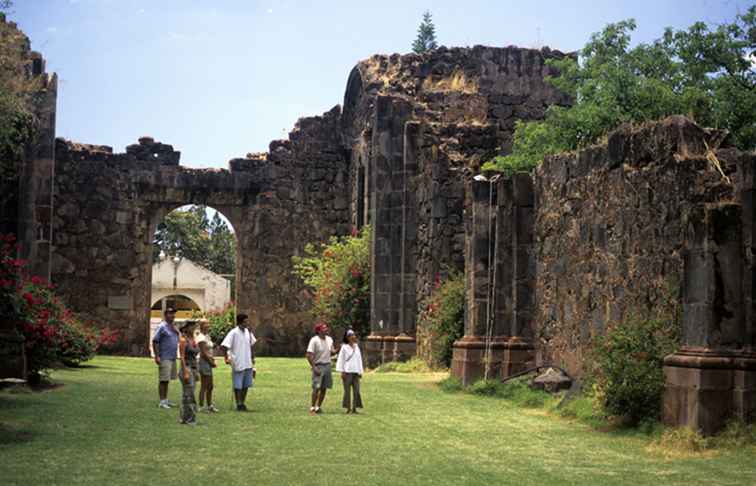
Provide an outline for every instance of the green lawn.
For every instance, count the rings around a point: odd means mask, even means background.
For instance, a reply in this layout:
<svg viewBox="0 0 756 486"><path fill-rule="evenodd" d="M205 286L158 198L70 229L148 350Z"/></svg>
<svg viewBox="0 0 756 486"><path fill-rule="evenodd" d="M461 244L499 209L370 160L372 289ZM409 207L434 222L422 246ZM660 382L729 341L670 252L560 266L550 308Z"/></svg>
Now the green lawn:
<svg viewBox="0 0 756 486"><path fill-rule="evenodd" d="M200 415L200 425L193 428L177 424L177 410L158 410L156 401L155 365L149 359L99 357L86 368L56 371L53 378L66 386L42 393L0 393L0 485L30 484L206 484L482 484L756 484L756 447L676 460L665 459L647 450L649 439L639 434L600 433L576 422L511 406L505 400L441 392L434 383L443 376L428 374L368 374L363 383L366 408L360 416L343 416L340 405L340 382L326 402L324 416L309 417L307 410L309 375L303 359L264 358L258 359L258 383L251 393L250 413L231 412L228 368L217 371L219 415ZM170 391L172 401L179 401L180 386L173 384Z"/></svg>

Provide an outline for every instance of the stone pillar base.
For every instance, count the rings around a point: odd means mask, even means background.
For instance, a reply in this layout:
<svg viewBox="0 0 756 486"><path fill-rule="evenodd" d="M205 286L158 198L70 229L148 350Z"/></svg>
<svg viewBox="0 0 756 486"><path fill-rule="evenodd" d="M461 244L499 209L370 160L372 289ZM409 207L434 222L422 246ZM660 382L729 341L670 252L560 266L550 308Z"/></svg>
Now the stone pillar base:
<svg viewBox="0 0 756 486"><path fill-rule="evenodd" d="M487 367L489 378L500 378L505 357L507 337L493 337L490 344L490 361L485 364L486 344L485 339L479 336L466 336L453 344L453 350L451 374L462 381L463 386L467 386L475 381L485 377Z"/></svg>
<svg viewBox="0 0 756 486"><path fill-rule="evenodd" d="M364 347L365 359L366 368L374 368L382 364L383 360L384 336L380 335L371 334L366 338Z"/></svg>
<svg viewBox="0 0 756 486"><path fill-rule="evenodd" d="M663 420L666 425L675 426L690 426L705 435L712 435L721 430L730 419L736 418L749 423L756 421L756 353L744 353L698 349L686 349L665 358L664 363L665 387L663 401Z"/></svg>
<svg viewBox="0 0 756 486"><path fill-rule="evenodd" d="M379 365L392 361L394 357L395 337L393 336L383 336L382 341L383 341L380 356L381 356Z"/></svg>
<svg viewBox="0 0 756 486"><path fill-rule="evenodd" d="M407 361L416 355L416 339L403 333L394 338L394 343L392 361Z"/></svg>
<svg viewBox="0 0 756 486"><path fill-rule="evenodd" d="M507 341L504 345L503 359L501 365L501 378L504 379L534 366L535 364L535 348L532 342L522 340L516 337Z"/></svg>
<svg viewBox="0 0 756 486"><path fill-rule="evenodd" d="M397 336L388 336L371 334L366 338L364 350L366 358L367 368L374 368L382 364L394 361L406 361L415 355L416 351L416 343L415 338L402 333Z"/></svg>

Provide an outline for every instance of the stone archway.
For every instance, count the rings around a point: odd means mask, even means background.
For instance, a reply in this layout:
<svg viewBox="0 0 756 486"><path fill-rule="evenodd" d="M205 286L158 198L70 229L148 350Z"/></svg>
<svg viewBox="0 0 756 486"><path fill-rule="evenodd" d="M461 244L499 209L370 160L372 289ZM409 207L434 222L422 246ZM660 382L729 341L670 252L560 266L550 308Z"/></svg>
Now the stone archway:
<svg viewBox="0 0 756 486"><path fill-rule="evenodd" d="M58 139L56 145L54 248L52 259L52 278L63 297L75 310L101 326L120 329L124 337L120 351L142 356L147 353L151 281L152 239L157 224L169 211L187 204L202 204L220 211L234 227L237 240L236 299L238 311L248 313L259 339L260 353L301 354L310 325L302 283L291 276L291 256L302 254L306 243L325 241L331 236L350 232L348 164L341 143L339 124L340 114L338 107L318 117L300 119L288 140L272 142L269 152L231 160L227 169L189 169L178 164L180 154L171 147L145 136L123 153L114 153L110 147L80 144Z"/></svg>
<svg viewBox="0 0 756 486"><path fill-rule="evenodd" d="M237 227L232 220L241 221L239 212L230 207L226 206L221 209L209 204L201 203L206 207L214 210L221 214L229 223L236 242L235 249L235 277L236 283L231 299L234 303L238 302L239 295L249 295L248 285L242 281L240 270L243 264L242 252ZM153 204L148 215L150 223L147 235L150 239L148 252L152 255L152 241L159 225L173 211L179 210L186 205L178 205L174 202L163 205ZM149 308L145 325L152 330L152 306L154 306L156 291L153 287L153 270L154 266L152 256L145 264L144 272L150 284ZM188 296L188 290L183 287L181 291L196 302L201 311L210 310L210 305L206 302L204 292ZM170 293L171 289L165 289L157 294L164 296Z"/></svg>

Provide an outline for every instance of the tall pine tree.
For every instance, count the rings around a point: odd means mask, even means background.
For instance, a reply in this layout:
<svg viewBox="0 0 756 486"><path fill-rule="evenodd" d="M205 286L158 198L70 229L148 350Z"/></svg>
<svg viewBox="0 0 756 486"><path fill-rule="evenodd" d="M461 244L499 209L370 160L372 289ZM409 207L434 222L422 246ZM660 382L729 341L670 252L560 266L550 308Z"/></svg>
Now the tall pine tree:
<svg viewBox="0 0 756 486"><path fill-rule="evenodd" d="M418 54L430 51L436 49L438 45L436 41L435 28L430 11L426 11L423 15L423 19L418 29L418 34L412 45L413 51Z"/></svg>

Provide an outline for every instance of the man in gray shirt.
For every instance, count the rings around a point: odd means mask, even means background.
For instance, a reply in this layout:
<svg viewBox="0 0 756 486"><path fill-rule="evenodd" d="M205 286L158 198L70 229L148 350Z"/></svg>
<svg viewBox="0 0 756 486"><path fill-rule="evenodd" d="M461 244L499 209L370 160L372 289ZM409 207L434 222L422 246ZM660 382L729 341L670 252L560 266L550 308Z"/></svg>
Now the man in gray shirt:
<svg viewBox="0 0 756 486"><path fill-rule="evenodd" d="M176 363L179 337L179 333L174 324L176 310L172 308L166 308L164 315L164 319L158 327L153 337L152 342L155 363L158 365L159 375L159 407L165 409L169 409L173 404L167 400L168 388L169 381L177 379L177 368Z"/></svg>

